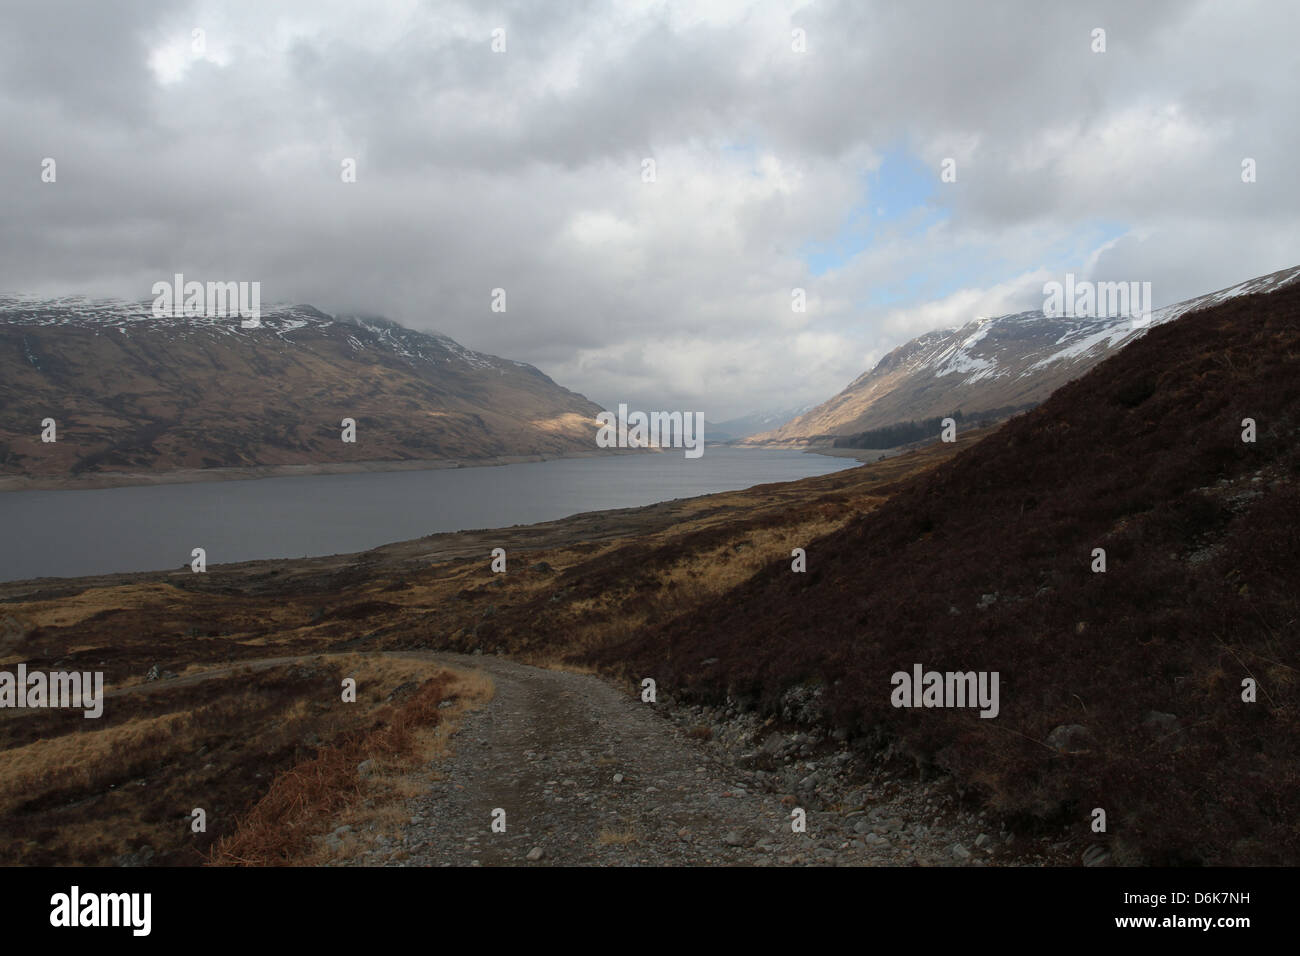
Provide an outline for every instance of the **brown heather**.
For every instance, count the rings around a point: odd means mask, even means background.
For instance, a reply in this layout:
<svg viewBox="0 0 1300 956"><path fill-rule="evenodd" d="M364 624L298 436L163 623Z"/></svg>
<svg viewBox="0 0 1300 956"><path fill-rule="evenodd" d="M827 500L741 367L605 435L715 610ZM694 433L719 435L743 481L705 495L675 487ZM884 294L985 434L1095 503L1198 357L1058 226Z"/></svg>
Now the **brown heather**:
<svg viewBox="0 0 1300 956"><path fill-rule="evenodd" d="M732 696L769 710L793 684L820 685L827 720L863 740L908 752L921 765L938 765L999 812L1086 827L1094 806L1108 811L1108 840L1120 862L1278 865L1300 861L1300 734L1297 725L1297 621L1300 616L1300 287L1234 300L1162 325L951 461L878 492L890 500L807 546L808 574L791 574L788 561L772 561L753 578L683 614L590 653L590 662L710 700ZM894 709L889 676L918 662L928 669L1000 672L1001 716L981 720L975 710ZM1050 731L1063 724L1084 724L1096 739L1089 752L1065 755L1045 744ZM1177 715L1180 733L1160 733L1142 725L1150 711ZM1242 678L1258 680L1258 703L1242 703ZM1091 551L1106 548L1108 572L1091 572ZM1242 443L1242 419L1258 422L1258 442Z"/></svg>

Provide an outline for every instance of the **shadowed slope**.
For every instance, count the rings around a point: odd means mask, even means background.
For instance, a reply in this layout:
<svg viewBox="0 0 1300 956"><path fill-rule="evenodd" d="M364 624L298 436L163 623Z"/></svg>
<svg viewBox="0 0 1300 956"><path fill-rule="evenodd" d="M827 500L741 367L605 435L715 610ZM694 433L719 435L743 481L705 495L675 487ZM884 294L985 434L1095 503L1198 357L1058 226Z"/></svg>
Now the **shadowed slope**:
<svg viewBox="0 0 1300 956"><path fill-rule="evenodd" d="M877 510L808 545L807 574L780 562L700 609L593 655L596 662L657 678L661 687L706 698L731 695L768 708L800 681L815 689L824 718L950 769L1002 811L1048 816L1086 829L1093 807L1107 810L1109 840L1121 861L1251 864L1300 861L1300 737L1296 722L1297 582L1300 565L1300 287L1243 297L1161 326L952 461L909 482ZM904 709L891 706L891 675L917 664L939 671L998 671L1001 677L1000 716L982 720L975 709ZM1054 728L1084 726L1062 753ZM1258 442L1242 442L1242 419L1257 421ZM1244 678L1258 681L1258 702L1242 702ZM1105 548L1109 569L1093 573L1093 548Z"/></svg>

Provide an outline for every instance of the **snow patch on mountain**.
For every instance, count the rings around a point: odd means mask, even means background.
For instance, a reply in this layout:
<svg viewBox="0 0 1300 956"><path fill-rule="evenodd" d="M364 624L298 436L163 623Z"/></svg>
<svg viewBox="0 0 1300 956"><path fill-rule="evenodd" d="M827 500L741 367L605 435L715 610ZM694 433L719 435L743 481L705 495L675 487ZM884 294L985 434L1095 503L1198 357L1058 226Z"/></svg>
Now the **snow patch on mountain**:
<svg viewBox="0 0 1300 956"><path fill-rule="evenodd" d="M1049 317L1040 310L975 320L962 326L914 339L917 348L905 364L909 369L931 370L935 379L958 374L963 385L1014 374L1025 379L1052 365L1098 358L1145 334L1148 328L1173 320L1193 310L1208 308L1236 296L1271 291L1300 280L1300 268L1292 268L1242 282L1229 288L1165 307L1152 313L1149 323L1140 323L1128 316L1108 318L1069 318ZM1014 338L1022 340L1036 330L1056 335L1050 349L1035 348L1030 342L1026 350L1011 349L1001 340ZM932 353L925 349L937 334L948 345ZM1014 362L1009 364L1002 355L1012 351Z"/></svg>
<svg viewBox="0 0 1300 956"><path fill-rule="evenodd" d="M115 330L126 335L146 327L152 332L161 329L174 336L187 339L195 335L214 334L233 336L275 335L287 344L302 345L305 334L329 332L333 327L348 326L344 341L356 352L379 348L414 363L439 363L463 366L476 370L496 369L504 374L504 367L534 369L526 363L502 359L468 349L443 334L410 329L375 315L331 315L308 305L277 304L263 310L258 328L243 328L240 316L154 316L151 301L134 301L76 296L48 298L22 294L0 294L0 324L37 327L78 326L96 331Z"/></svg>

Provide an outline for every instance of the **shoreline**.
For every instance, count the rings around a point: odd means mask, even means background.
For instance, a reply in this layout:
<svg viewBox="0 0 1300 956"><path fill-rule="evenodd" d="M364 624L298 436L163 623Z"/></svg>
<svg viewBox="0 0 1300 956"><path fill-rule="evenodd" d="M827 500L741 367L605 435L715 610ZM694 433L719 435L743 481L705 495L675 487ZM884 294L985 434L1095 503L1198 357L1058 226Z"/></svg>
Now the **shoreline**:
<svg viewBox="0 0 1300 956"><path fill-rule="evenodd" d="M809 454L814 454L838 458L852 458L862 463L868 463L896 456L910 449L905 447L898 447L883 449L837 448L830 446L806 447L802 453Z"/></svg>
<svg viewBox="0 0 1300 956"><path fill-rule="evenodd" d="M480 459L419 459L375 460L278 465L235 466L201 469L180 469L162 472L120 472L98 473L82 476L42 476L10 475L0 476L0 493L41 490L92 490L121 487L131 487L304 476L495 467L525 463L643 453L647 449L603 449L587 452L576 451L567 453L499 456Z"/></svg>
<svg viewBox="0 0 1300 956"><path fill-rule="evenodd" d="M770 506L775 502L786 502L811 490L824 491L840 486L855 469L845 469L826 474L627 507L587 511L535 523L492 528L437 532L381 544L369 549L308 556L256 558L209 565L209 573L219 572L227 583L238 581L246 595L277 588L293 581L331 581L336 575L364 570L367 575L411 572L433 563L481 557L495 547L503 547L512 553L566 548L666 532L684 521L703 520L712 525L755 507ZM17 600L43 600L88 589L153 584L188 585L196 578L186 563L177 567L132 571L115 571L67 576L48 576L0 581L0 605Z"/></svg>
<svg viewBox="0 0 1300 956"><path fill-rule="evenodd" d="M915 461L906 456L876 468L846 468L824 474L630 507L587 511L536 523L493 528L437 532L378 545L373 548L322 555L262 558L210 564L207 575L195 575L186 563L172 568L40 577L0 581L0 605L24 601L55 600L92 589L166 585L186 591L207 589L209 576L223 587L235 587L246 597L263 597L300 587L312 590L337 584L341 576L375 576L413 574L441 562L479 559L498 546L512 554L586 547L664 534L685 524L716 528L763 513L781 514L811 496L842 493L845 488L870 489L949 457L949 449L961 450L982 435L962 436L956 446L935 446L915 452Z"/></svg>

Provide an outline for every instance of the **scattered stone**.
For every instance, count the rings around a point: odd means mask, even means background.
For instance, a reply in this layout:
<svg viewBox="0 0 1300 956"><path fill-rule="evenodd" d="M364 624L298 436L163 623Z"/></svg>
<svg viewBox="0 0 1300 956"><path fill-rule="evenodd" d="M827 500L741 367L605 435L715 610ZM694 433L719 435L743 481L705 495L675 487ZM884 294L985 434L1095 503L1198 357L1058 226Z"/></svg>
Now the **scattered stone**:
<svg viewBox="0 0 1300 956"><path fill-rule="evenodd" d="M409 681L398 685L393 690L386 698L386 702L398 699L404 699L418 689L419 683L415 681Z"/></svg>
<svg viewBox="0 0 1300 956"><path fill-rule="evenodd" d="M155 852L151 846L146 845L133 852L117 856L114 860L114 865L124 867L140 867L147 866L153 858Z"/></svg>
<svg viewBox="0 0 1300 956"><path fill-rule="evenodd" d="M1155 711L1150 711L1143 717L1142 728L1158 736L1162 742L1170 746L1176 751L1182 749L1185 742L1185 734L1182 728L1178 717L1174 714Z"/></svg>
<svg viewBox="0 0 1300 956"><path fill-rule="evenodd" d="M337 852L342 848L344 836L353 832L353 828L349 825L344 825L337 828L326 837L326 844L332 850Z"/></svg>
<svg viewBox="0 0 1300 956"><path fill-rule="evenodd" d="M661 736L642 733L643 708L628 707L622 696L583 693L587 678L565 673L531 672L529 694L591 717L600 732L561 740L533 730L537 708L522 706L528 697L511 680L518 664L489 661L486 669L503 669L501 707L467 711L458 734L463 744L432 765L432 793L413 804L394 842L366 844L366 832L344 841L342 832L326 838L337 847L330 865L474 865L500 862L480 808L490 805L473 781L490 779L536 796L537 804L522 837L505 845L508 861L562 865L726 865L993 865L1000 853L997 818L961 812L942 777L932 782L873 766L872 752L822 724L789 720L786 714L820 712L820 690L812 682L783 695L776 713L764 713L739 696L708 705L678 701L666 716L677 733ZM682 735L699 726L713 729L706 765L698 765L697 747L681 748ZM807 811L807 833L791 833L789 811L797 806ZM573 830L574 809L588 819L587 829ZM1020 858L1044 856L1034 847L1021 847ZM615 766L636 766L636 781ZM583 776L594 764L603 767L592 780ZM345 849L358 836L363 849Z"/></svg>
<svg viewBox="0 0 1300 956"><path fill-rule="evenodd" d="M1048 736L1046 742L1048 746L1062 753L1070 754L1085 753L1089 752L1095 743L1095 739L1090 731L1085 726L1077 724L1070 724L1057 726Z"/></svg>

